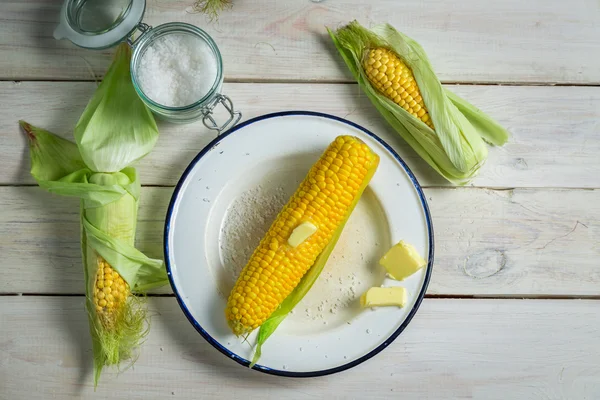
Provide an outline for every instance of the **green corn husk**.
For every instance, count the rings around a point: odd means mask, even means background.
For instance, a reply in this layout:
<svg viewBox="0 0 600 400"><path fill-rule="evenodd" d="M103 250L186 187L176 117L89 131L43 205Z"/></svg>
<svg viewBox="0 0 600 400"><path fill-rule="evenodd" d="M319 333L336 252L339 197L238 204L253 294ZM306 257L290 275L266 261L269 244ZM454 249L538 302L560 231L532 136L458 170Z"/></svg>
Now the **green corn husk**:
<svg viewBox="0 0 600 400"><path fill-rule="evenodd" d="M334 32L328 29L331 38L359 85L383 117L402 137L429 165L446 179L454 184L464 185L475 177L487 158L487 148L484 140L491 144L501 146L508 140L509 133L488 116L463 99L443 88L434 71L425 52L418 43L396 30L389 24L375 26L370 31L354 21ZM396 53L412 71L434 126L435 131L386 97L371 85L362 66L362 61L367 50L379 47L384 47Z"/></svg>
<svg viewBox="0 0 600 400"><path fill-rule="evenodd" d="M163 261L148 258L134 247L137 216L140 192L140 183L135 169L130 165L150 152L158 137L158 129L152 115L136 94L131 80L129 66L132 51L124 44L118 48L112 65L84 111L75 129L76 144L20 120L20 124L28 138L31 160L31 173L41 187L55 194L80 198L81 239L86 287L86 309L88 313L94 360L94 386L97 385L103 366L116 365L128 360L133 364L136 349L148 332L148 320L143 297L130 295L143 292L168 283ZM122 308L110 325L102 322L93 301L99 258L104 259L128 284L130 290Z"/></svg>

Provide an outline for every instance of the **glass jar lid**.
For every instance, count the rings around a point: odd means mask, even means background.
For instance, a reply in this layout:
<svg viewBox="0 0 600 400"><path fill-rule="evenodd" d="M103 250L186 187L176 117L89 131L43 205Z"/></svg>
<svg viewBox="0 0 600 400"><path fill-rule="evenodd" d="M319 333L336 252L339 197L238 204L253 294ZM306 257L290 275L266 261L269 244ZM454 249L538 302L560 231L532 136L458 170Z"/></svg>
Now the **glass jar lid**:
<svg viewBox="0 0 600 400"><path fill-rule="evenodd" d="M102 49L112 47L130 36L140 23L145 12L146 0L66 0L61 10L60 22L53 34L56 39L66 38L78 46L93 49Z"/></svg>

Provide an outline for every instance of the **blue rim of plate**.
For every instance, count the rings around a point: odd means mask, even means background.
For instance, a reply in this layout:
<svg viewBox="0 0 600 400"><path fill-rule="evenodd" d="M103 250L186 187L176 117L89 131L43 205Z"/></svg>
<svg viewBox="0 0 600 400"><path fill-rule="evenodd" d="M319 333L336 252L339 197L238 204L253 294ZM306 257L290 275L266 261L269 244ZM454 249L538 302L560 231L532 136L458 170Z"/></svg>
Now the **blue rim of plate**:
<svg viewBox="0 0 600 400"><path fill-rule="evenodd" d="M224 355L245 367L249 367L250 361L232 352L223 346L205 331L192 315L183 301L173 280L169 258L169 245L168 241L171 221L175 203L179 196L180 191L190 172L201 158L224 139L248 125L267 119L289 116L309 116L329 119L344 123L360 130L377 141L391 154L407 173L418 195L425 214L429 244L428 263L424 283L413 307L398 329L377 347L368 353L357 359L337 367L317 371L303 372L294 372L275 369L255 364L252 369L271 375L302 378L323 376L341 372L354 367L368 360L383 350L395 340L406 328L416 313L425 295L432 273L434 257L434 248L433 225L427 201L420 185L411 170L398 154L383 140L362 126L342 118L325 113L309 111L284 111L261 115L239 124L233 127L226 132L218 136L202 149L187 167L176 185L169 204L165 221L164 236L164 256L168 278L180 307L187 318L204 339Z"/></svg>

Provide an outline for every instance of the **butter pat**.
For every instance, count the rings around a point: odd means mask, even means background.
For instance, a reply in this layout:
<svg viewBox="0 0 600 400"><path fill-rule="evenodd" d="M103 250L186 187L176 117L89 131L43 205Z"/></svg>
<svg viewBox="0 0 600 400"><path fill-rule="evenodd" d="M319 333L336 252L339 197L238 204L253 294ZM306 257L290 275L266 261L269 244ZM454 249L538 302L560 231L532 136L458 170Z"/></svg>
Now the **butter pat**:
<svg viewBox="0 0 600 400"><path fill-rule="evenodd" d="M395 245L380 259L379 263L384 266L389 274L393 279L401 281L413 274L426 265L426 261L420 256L414 246L403 241L401 241Z"/></svg>
<svg viewBox="0 0 600 400"><path fill-rule="evenodd" d="M288 244L294 248L298 246L306 240L313 234L317 231L317 226L307 221L303 222L295 228L288 239Z"/></svg>
<svg viewBox="0 0 600 400"><path fill-rule="evenodd" d="M403 307L407 302L407 292L405 288L401 287L390 287L386 288L378 287L372 287L360 297L361 307L390 306L394 306Z"/></svg>

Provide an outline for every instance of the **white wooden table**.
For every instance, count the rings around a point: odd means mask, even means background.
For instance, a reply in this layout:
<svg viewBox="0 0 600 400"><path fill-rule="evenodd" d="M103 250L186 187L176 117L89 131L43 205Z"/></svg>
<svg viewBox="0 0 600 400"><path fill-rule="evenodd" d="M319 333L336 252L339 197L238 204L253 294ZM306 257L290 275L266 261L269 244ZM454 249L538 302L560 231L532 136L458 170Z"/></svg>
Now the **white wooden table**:
<svg viewBox="0 0 600 400"><path fill-rule="evenodd" d="M381 135L402 155L423 185L432 211L436 235L436 261L427 297L410 326L388 349L366 363L337 375L312 379L279 378L250 371L223 357L193 330L167 288L149 302L156 313L148 339L134 368L120 374L106 369L96 394L92 387L90 342L84 304L77 201L51 196L35 186L29 174L29 158L24 135L18 129L19 118L68 137L94 89L94 75L101 76L110 61L111 51L88 51L52 38L61 0L3 0L0 5L0 399L101 398L122 399L209 398L266 399L353 398L600 399L600 86L600 3L594 0L414 1L326 0L317 4L307 0L234 0L234 9L223 13L218 24L209 24L202 15L188 13L191 0L148 0L145 22L155 25L172 20L197 24L213 36L223 52L226 76L224 90L244 112L244 119L279 110L302 109L325 112L350 119ZM389 22L424 45L442 81L501 122L513 135L506 147L491 149L488 164L470 187L453 188L434 174L382 119L353 82L327 36L324 26L336 27L355 18L365 24ZM153 153L138 165L144 186L138 226L138 246L152 256L161 257L163 215L176 180L190 160L214 136L199 123L182 126L161 125L161 137Z"/></svg>

